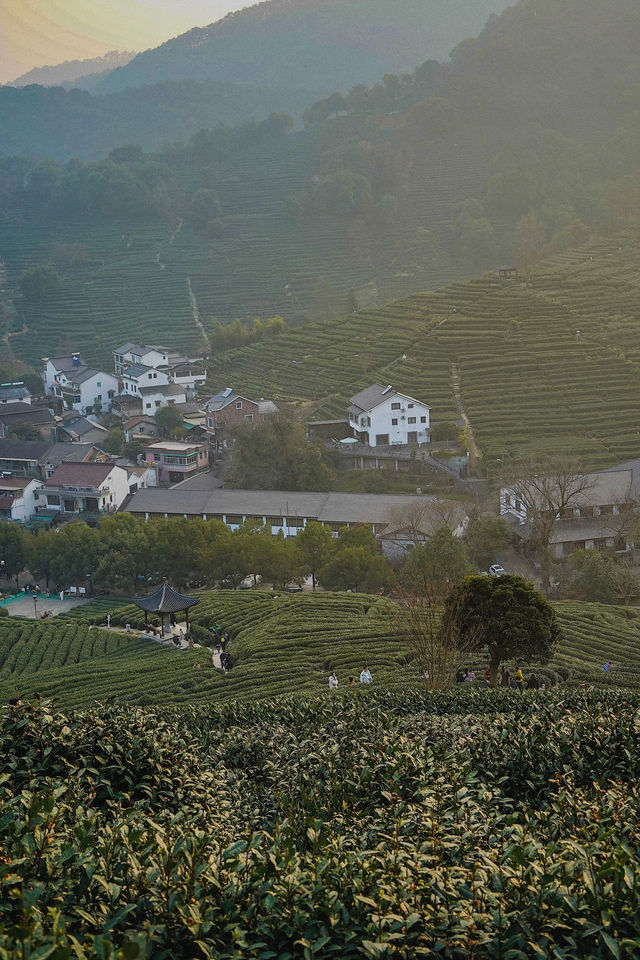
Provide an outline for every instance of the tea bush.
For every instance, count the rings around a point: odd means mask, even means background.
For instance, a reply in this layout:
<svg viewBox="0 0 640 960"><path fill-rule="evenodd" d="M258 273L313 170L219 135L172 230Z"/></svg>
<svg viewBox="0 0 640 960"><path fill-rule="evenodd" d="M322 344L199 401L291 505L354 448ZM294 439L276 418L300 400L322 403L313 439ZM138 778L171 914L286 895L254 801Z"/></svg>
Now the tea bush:
<svg viewBox="0 0 640 960"><path fill-rule="evenodd" d="M445 694L360 690L353 696L255 701L195 709L105 707L65 714L52 712L45 702L30 704L4 721L0 745L0 957L244 958L289 960L314 958L525 957L637 957L640 902L638 752L640 694L576 689L542 694L464 688Z"/></svg>

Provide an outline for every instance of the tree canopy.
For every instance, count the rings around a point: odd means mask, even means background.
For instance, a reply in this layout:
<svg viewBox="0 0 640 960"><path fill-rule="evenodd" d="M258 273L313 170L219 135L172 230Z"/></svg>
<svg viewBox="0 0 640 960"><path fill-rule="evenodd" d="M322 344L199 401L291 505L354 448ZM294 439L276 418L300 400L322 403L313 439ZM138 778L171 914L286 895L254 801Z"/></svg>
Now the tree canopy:
<svg viewBox="0 0 640 960"><path fill-rule="evenodd" d="M472 576L465 578L450 591L445 600L443 621L447 628L454 628L461 641L473 635L475 649L486 649L489 656L491 682L495 684L499 667L503 661L514 658L526 662L548 662L560 637L560 632L554 610L542 594L522 577L507 574L500 577Z"/></svg>

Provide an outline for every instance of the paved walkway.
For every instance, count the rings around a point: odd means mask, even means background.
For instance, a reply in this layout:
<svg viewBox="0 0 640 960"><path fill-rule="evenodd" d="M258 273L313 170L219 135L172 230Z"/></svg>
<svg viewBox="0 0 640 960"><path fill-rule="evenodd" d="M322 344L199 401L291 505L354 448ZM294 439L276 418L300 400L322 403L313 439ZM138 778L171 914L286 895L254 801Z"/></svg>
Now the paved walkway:
<svg viewBox="0 0 640 960"><path fill-rule="evenodd" d="M8 611L10 615L40 620L42 612L49 611L55 616L78 606L86 604L89 600L66 597L61 601L58 595L53 595L48 598L43 594L39 594L34 609L34 596L30 594L22 594L13 599L7 598L2 604Z"/></svg>

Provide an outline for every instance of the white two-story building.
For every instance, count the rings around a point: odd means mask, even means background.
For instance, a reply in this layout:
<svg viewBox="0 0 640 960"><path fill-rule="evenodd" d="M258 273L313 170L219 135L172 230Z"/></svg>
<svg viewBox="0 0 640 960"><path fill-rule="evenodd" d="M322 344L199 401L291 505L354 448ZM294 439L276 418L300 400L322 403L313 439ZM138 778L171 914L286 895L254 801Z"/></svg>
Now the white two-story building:
<svg viewBox="0 0 640 960"><path fill-rule="evenodd" d="M66 409L74 409L82 414L108 412L111 408L111 400L118 394L118 381L114 375L89 367L77 352L69 356L44 358L43 379L46 393L61 398Z"/></svg>
<svg viewBox="0 0 640 960"><path fill-rule="evenodd" d="M62 462L46 480L43 488L38 491L38 504L41 509L56 510L62 513L89 513L94 514L115 512L122 504L130 492L129 478L126 469L112 463Z"/></svg>
<svg viewBox="0 0 640 960"><path fill-rule="evenodd" d="M139 365L156 368L169 365L169 350L161 346L152 346L136 343L125 343L114 351L114 369L117 375L121 375L127 367Z"/></svg>
<svg viewBox="0 0 640 960"><path fill-rule="evenodd" d="M207 373L202 361L187 358L162 346L153 346L142 344L126 343L114 351L114 368L116 375L124 380L134 378L137 382L138 388L151 386L153 380L157 386L173 383L183 388L188 399L191 399L194 391L205 385ZM150 376L149 371L154 371L163 378ZM125 385L123 389L125 393L135 392Z"/></svg>
<svg viewBox="0 0 640 960"><path fill-rule="evenodd" d="M372 447L380 446L421 444L430 442L430 406L407 395L399 393L390 384L386 387L374 384L352 397L349 409L349 423L355 438Z"/></svg>

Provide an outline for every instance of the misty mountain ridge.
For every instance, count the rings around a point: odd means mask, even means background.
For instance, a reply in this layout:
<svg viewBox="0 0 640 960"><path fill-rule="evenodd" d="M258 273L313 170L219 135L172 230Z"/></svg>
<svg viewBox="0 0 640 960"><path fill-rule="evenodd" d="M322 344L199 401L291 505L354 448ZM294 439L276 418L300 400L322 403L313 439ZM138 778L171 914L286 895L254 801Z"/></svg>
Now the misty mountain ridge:
<svg viewBox="0 0 640 960"><path fill-rule="evenodd" d="M177 79L214 80L236 83L298 87L314 91L317 96L361 82L373 82L384 74L406 72L428 59L446 59L453 47L466 37L478 34L490 16L506 7L505 0L398 0L282 0L269 0L230 14L209 26L196 28L138 56L96 85L97 93Z"/></svg>
<svg viewBox="0 0 640 960"><path fill-rule="evenodd" d="M80 60L65 61L59 64L34 68L4 85L14 87L21 87L33 84L44 86L77 86L88 89L109 72L128 63L137 55L137 51L124 51L112 50L100 57Z"/></svg>

